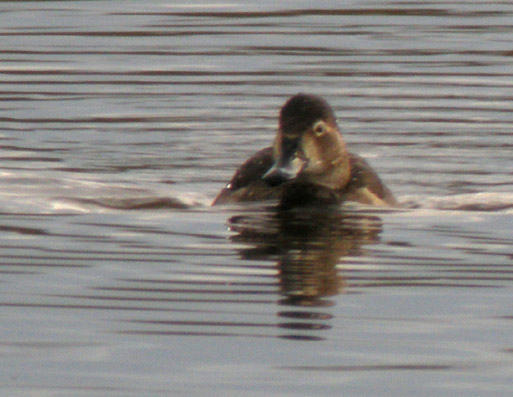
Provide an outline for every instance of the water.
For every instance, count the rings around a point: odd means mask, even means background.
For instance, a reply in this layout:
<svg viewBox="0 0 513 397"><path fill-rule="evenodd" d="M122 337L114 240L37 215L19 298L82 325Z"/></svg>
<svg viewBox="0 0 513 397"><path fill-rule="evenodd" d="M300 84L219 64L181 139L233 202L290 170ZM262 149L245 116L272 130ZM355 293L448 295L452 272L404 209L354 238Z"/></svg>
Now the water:
<svg viewBox="0 0 513 397"><path fill-rule="evenodd" d="M513 295L512 90L512 6L506 2L297 2L291 3L259 2L69 2L0 2L0 315L0 391L7 396L256 395L509 395L513 387L513 343L511 299ZM350 149L368 159L405 207L392 212L349 205L332 212L279 214L267 205L209 208L209 203L244 159L273 140L279 106L299 90L322 95L333 105Z"/></svg>

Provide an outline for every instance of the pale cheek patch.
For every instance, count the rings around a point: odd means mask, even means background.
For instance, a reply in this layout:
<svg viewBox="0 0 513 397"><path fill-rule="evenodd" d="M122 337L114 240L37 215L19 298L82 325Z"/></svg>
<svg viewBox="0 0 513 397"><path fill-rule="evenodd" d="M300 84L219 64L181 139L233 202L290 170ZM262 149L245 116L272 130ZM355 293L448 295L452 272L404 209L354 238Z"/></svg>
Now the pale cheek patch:
<svg viewBox="0 0 513 397"><path fill-rule="evenodd" d="M320 150L317 142L309 136L305 136L303 144L303 150L308 161L308 169L313 172L322 172L324 168L324 160Z"/></svg>
<svg viewBox="0 0 513 397"><path fill-rule="evenodd" d="M281 149L281 139L280 134L277 134L277 135L273 143L273 157L275 161L280 157Z"/></svg>

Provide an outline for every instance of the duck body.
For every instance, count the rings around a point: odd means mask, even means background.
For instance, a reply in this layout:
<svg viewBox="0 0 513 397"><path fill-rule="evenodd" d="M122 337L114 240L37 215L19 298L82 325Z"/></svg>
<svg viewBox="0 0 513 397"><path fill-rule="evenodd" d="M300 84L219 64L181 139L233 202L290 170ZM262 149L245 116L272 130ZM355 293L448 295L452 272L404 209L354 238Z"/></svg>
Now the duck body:
<svg viewBox="0 0 513 397"><path fill-rule="evenodd" d="M347 151L345 143L340 133L331 107L320 97L304 94L297 94L288 100L282 108L280 113L279 128L273 146L262 149L241 165L225 188L221 190L212 203L214 205L253 201L278 200L281 207L294 207L304 205L336 204L346 201L350 201L379 206L396 206L397 202L391 192L384 184L369 164L361 157Z"/></svg>
<svg viewBox="0 0 513 397"><path fill-rule="evenodd" d="M383 183L368 163L361 157L355 154L349 153L351 166L351 180L343 189L333 191L313 184L294 182L286 182L273 187L266 183L263 177L274 164L273 147L268 147L257 152L238 169L228 184L217 195L212 205L231 204L241 202L276 200L281 200L284 207L305 204L325 203L332 204L345 201L358 202L364 204L395 207L397 203L392 193Z"/></svg>

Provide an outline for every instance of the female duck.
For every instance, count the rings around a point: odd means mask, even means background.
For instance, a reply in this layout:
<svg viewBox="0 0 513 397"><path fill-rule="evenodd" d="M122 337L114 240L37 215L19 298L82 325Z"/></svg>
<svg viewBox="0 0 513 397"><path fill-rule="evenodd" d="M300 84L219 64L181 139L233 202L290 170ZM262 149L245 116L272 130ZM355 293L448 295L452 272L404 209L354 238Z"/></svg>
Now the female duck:
<svg viewBox="0 0 513 397"><path fill-rule="evenodd" d="M279 127L273 146L260 150L241 166L224 189L217 195L212 205L246 201L279 200L282 207L321 203L332 204L347 201L383 206L396 206L397 203L392 194L365 160L358 155L348 152L330 105L320 97L306 94L297 94L289 99L282 107L279 118Z"/></svg>

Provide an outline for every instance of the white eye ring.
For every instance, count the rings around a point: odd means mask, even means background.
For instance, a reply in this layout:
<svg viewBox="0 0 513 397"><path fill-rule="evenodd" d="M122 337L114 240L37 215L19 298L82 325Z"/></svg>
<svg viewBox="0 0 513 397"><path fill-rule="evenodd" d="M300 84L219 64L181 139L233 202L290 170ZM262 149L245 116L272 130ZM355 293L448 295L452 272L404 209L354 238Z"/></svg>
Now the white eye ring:
<svg viewBox="0 0 513 397"><path fill-rule="evenodd" d="M326 124L321 120L314 124L313 129L315 135L319 137L326 133L328 129L327 128Z"/></svg>

